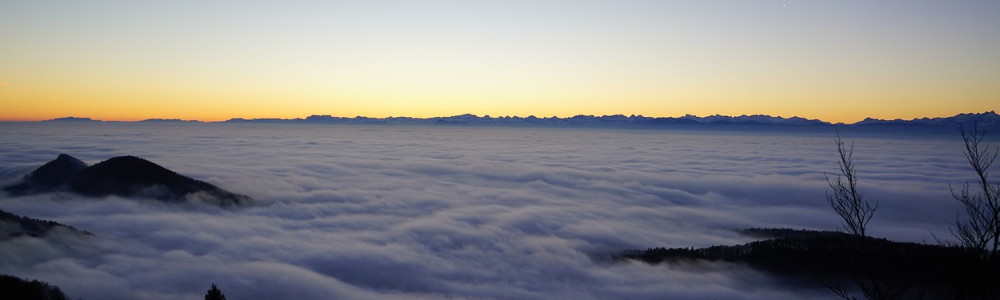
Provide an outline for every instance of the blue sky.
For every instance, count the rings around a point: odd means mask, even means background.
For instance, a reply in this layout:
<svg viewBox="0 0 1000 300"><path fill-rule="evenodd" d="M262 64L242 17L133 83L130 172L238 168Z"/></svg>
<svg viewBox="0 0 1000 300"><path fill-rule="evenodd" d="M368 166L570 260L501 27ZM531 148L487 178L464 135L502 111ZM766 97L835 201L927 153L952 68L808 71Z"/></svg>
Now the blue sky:
<svg viewBox="0 0 1000 300"><path fill-rule="evenodd" d="M891 119L942 116L993 109L1000 94L1000 20L1000 4L994 1L310 1L267 2L219 1L171 1L23 2L0 2L0 71L0 98L6 107L0 119L18 120L46 119L71 115L120 120L171 118L217 120L235 117L300 117L312 114L433 117L466 113L500 115L644 114L649 116L769 114L851 122L867 117Z"/></svg>

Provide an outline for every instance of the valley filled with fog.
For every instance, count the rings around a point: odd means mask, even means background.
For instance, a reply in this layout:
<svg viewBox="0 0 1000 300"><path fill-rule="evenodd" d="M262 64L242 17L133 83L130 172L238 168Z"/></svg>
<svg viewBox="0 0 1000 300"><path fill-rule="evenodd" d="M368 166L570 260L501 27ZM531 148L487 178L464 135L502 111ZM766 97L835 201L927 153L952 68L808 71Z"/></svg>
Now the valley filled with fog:
<svg viewBox="0 0 1000 300"><path fill-rule="evenodd" d="M142 157L177 172L254 198L254 204L226 209L202 203L163 203L147 199L87 198L61 192L13 198L0 192L0 209L26 216L55 221L94 233L91 237L14 238L0 244L0 273L41 280L57 285L73 299L199 299L213 282L232 300L261 299L796 299L834 298L827 290L796 287L737 264L655 265L610 259L622 250L655 247L701 247L752 241L732 229L758 227L835 230L841 221L825 203L826 177L838 175L834 130L713 131L336 125L70 122L0 124L0 185L10 185L62 152L92 164L121 154ZM953 135L936 135L841 132L843 140L854 143L854 157L863 194L881 205L869 226L869 235L903 241L934 242L934 237L950 239L949 227L962 208L948 190L975 178L962 153L963 145L957 129Z"/></svg>

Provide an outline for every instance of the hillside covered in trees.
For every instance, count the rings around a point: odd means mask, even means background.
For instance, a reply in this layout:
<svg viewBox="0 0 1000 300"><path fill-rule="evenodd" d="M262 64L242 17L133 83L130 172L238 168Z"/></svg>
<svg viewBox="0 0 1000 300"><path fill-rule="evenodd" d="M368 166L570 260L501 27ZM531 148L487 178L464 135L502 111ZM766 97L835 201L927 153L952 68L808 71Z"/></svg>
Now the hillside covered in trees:
<svg viewBox="0 0 1000 300"><path fill-rule="evenodd" d="M825 287L845 300L866 299L873 300L896 299L1000 299L1000 182L992 181L988 172L1000 151L997 147L982 143L987 132L979 128L977 123L958 125L965 147L963 154L979 179L974 183L966 183L958 188L951 187L952 197L964 206L965 214L959 214L951 231L957 243L938 240L938 244L907 243L872 237L867 234L867 226L879 208L879 200L866 199L857 184L859 179L853 159L853 143L849 145L838 136L835 140L838 152L839 176L826 178L831 190L826 192L826 202L841 219L841 232L759 228L740 230L743 234L764 239L740 245L721 245L704 248L650 248L644 251L631 250L621 253L619 259L633 259L653 264L692 261L722 261L745 264L755 269L783 278L813 278L815 285Z"/></svg>
<svg viewBox="0 0 1000 300"><path fill-rule="evenodd" d="M27 280L12 276L0 274L0 291L3 299L24 300L63 300L68 299L64 293L59 288L37 280Z"/></svg>
<svg viewBox="0 0 1000 300"><path fill-rule="evenodd" d="M930 299L990 299L987 295L993 296L1000 295L1000 285L986 284L996 280L1000 269L996 264L983 265L978 252L963 247L891 241L886 239L868 238L861 244L849 234L839 232L764 228L739 230L749 236L775 236L770 238L739 245L721 245L702 248L654 248L624 251L616 258L624 260L636 260L652 264L672 264L702 261L721 261L744 264L760 271L787 279L809 279L797 281L821 287L832 285L843 285L853 281L874 282L894 287L912 298L923 295Z"/></svg>
<svg viewBox="0 0 1000 300"><path fill-rule="evenodd" d="M41 237L56 229L61 229L83 235L91 235L91 233L69 226L56 222L48 220L37 219L29 217L17 215L6 211L0 210L0 224L4 225L0 227L0 241L25 235L35 237Z"/></svg>

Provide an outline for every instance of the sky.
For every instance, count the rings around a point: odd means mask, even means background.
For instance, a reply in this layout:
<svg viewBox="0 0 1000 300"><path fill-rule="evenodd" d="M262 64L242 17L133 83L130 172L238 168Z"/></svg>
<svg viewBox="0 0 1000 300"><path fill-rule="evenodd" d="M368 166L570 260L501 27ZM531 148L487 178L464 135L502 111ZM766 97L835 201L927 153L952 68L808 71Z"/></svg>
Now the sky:
<svg viewBox="0 0 1000 300"><path fill-rule="evenodd" d="M0 120L40 120L70 116L110 120L173 118L209 121L233 118L294 118L317 114L378 117L398 116L425 117L471 114L498 116L555 116L629 114L652 116L769 114L774 116L815 118L831 122L855 122L867 117L887 119L948 116L997 109L1000 87L1000 1L359 1L1 1L0 13Z"/></svg>
<svg viewBox="0 0 1000 300"><path fill-rule="evenodd" d="M731 229L757 227L835 230L841 221L825 202L826 176L838 173L835 133L803 134L513 128L389 127L193 123L31 122L0 125L0 186L20 182L24 175L63 152L92 164L120 155L137 155L179 173L255 198L254 204L224 209L197 202L181 204L112 196L98 199L57 192L15 198L0 191L0 208L16 214L60 222L95 234L91 237L54 234L43 239L25 235L0 241L0 273L57 284L72 299L130 299L151 300L199 299L213 282L231 299L713 299L767 300L838 299L823 287L806 288L779 281L740 264L716 263L657 265L609 259L624 250L657 247L701 247L747 243L753 239L736 234ZM859 191L880 206L867 228L870 235L900 241L952 240L949 230L962 208L948 190L976 177L962 154L963 145L959 137L840 133L853 144Z"/></svg>

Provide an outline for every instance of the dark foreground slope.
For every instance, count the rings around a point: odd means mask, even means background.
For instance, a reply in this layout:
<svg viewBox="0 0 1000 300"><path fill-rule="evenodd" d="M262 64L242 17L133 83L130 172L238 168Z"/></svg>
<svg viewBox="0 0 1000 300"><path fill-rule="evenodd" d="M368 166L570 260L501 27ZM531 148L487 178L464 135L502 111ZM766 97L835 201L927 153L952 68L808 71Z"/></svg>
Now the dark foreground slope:
<svg viewBox="0 0 1000 300"><path fill-rule="evenodd" d="M52 232L59 231L81 235L91 235L91 233L77 229L73 227L58 223L53 221L37 219L18 215L0 210L0 241L22 236L43 237Z"/></svg>
<svg viewBox="0 0 1000 300"><path fill-rule="evenodd" d="M89 232L84 231L52 221L30 218L0 210L0 247L10 247L9 241L16 238L41 239L54 235L92 236ZM5 274L0 274L0 299L33 300L61 300L68 299L59 288L48 283L35 280L30 281Z"/></svg>
<svg viewBox="0 0 1000 300"><path fill-rule="evenodd" d="M655 248L625 251L617 258L637 260L652 264L706 261L721 261L744 264L760 271L785 279L808 279L797 281L819 287L834 285L841 286L856 282L876 284L898 290L903 295L927 295L933 299L990 299L994 296L1000 296L1000 266L983 258L983 254L962 247L900 242L884 239L868 238L862 242L855 237L837 232L778 229L754 229L742 231L748 235L770 238L739 245L722 245L703 248ZM901 297L917 299L921 297Z"/></svg>
<svg viewBox="0 0 1000 300"><path fill-rule="evenodd" d="M169 202L182 202L195 199L224 206L244 204L252 201L249 197L227 191L208 183L184 176L147 160L133 156L115 157L90 166L77 159L65 154L60 154L57 158L26 175L22 183L5 187L1 189L15 197L40 193L65 191L92 197L114 196L151 198Z"/></svg>
<svg viewBox="0 0 1000 300"><path fill-rule="evenodd" d="M28 281L17 277L0 274L0 291L2 299L23 300L63 300L68 299L62 291L58 287L50 285L47 283L35 280Z"/></svg>

